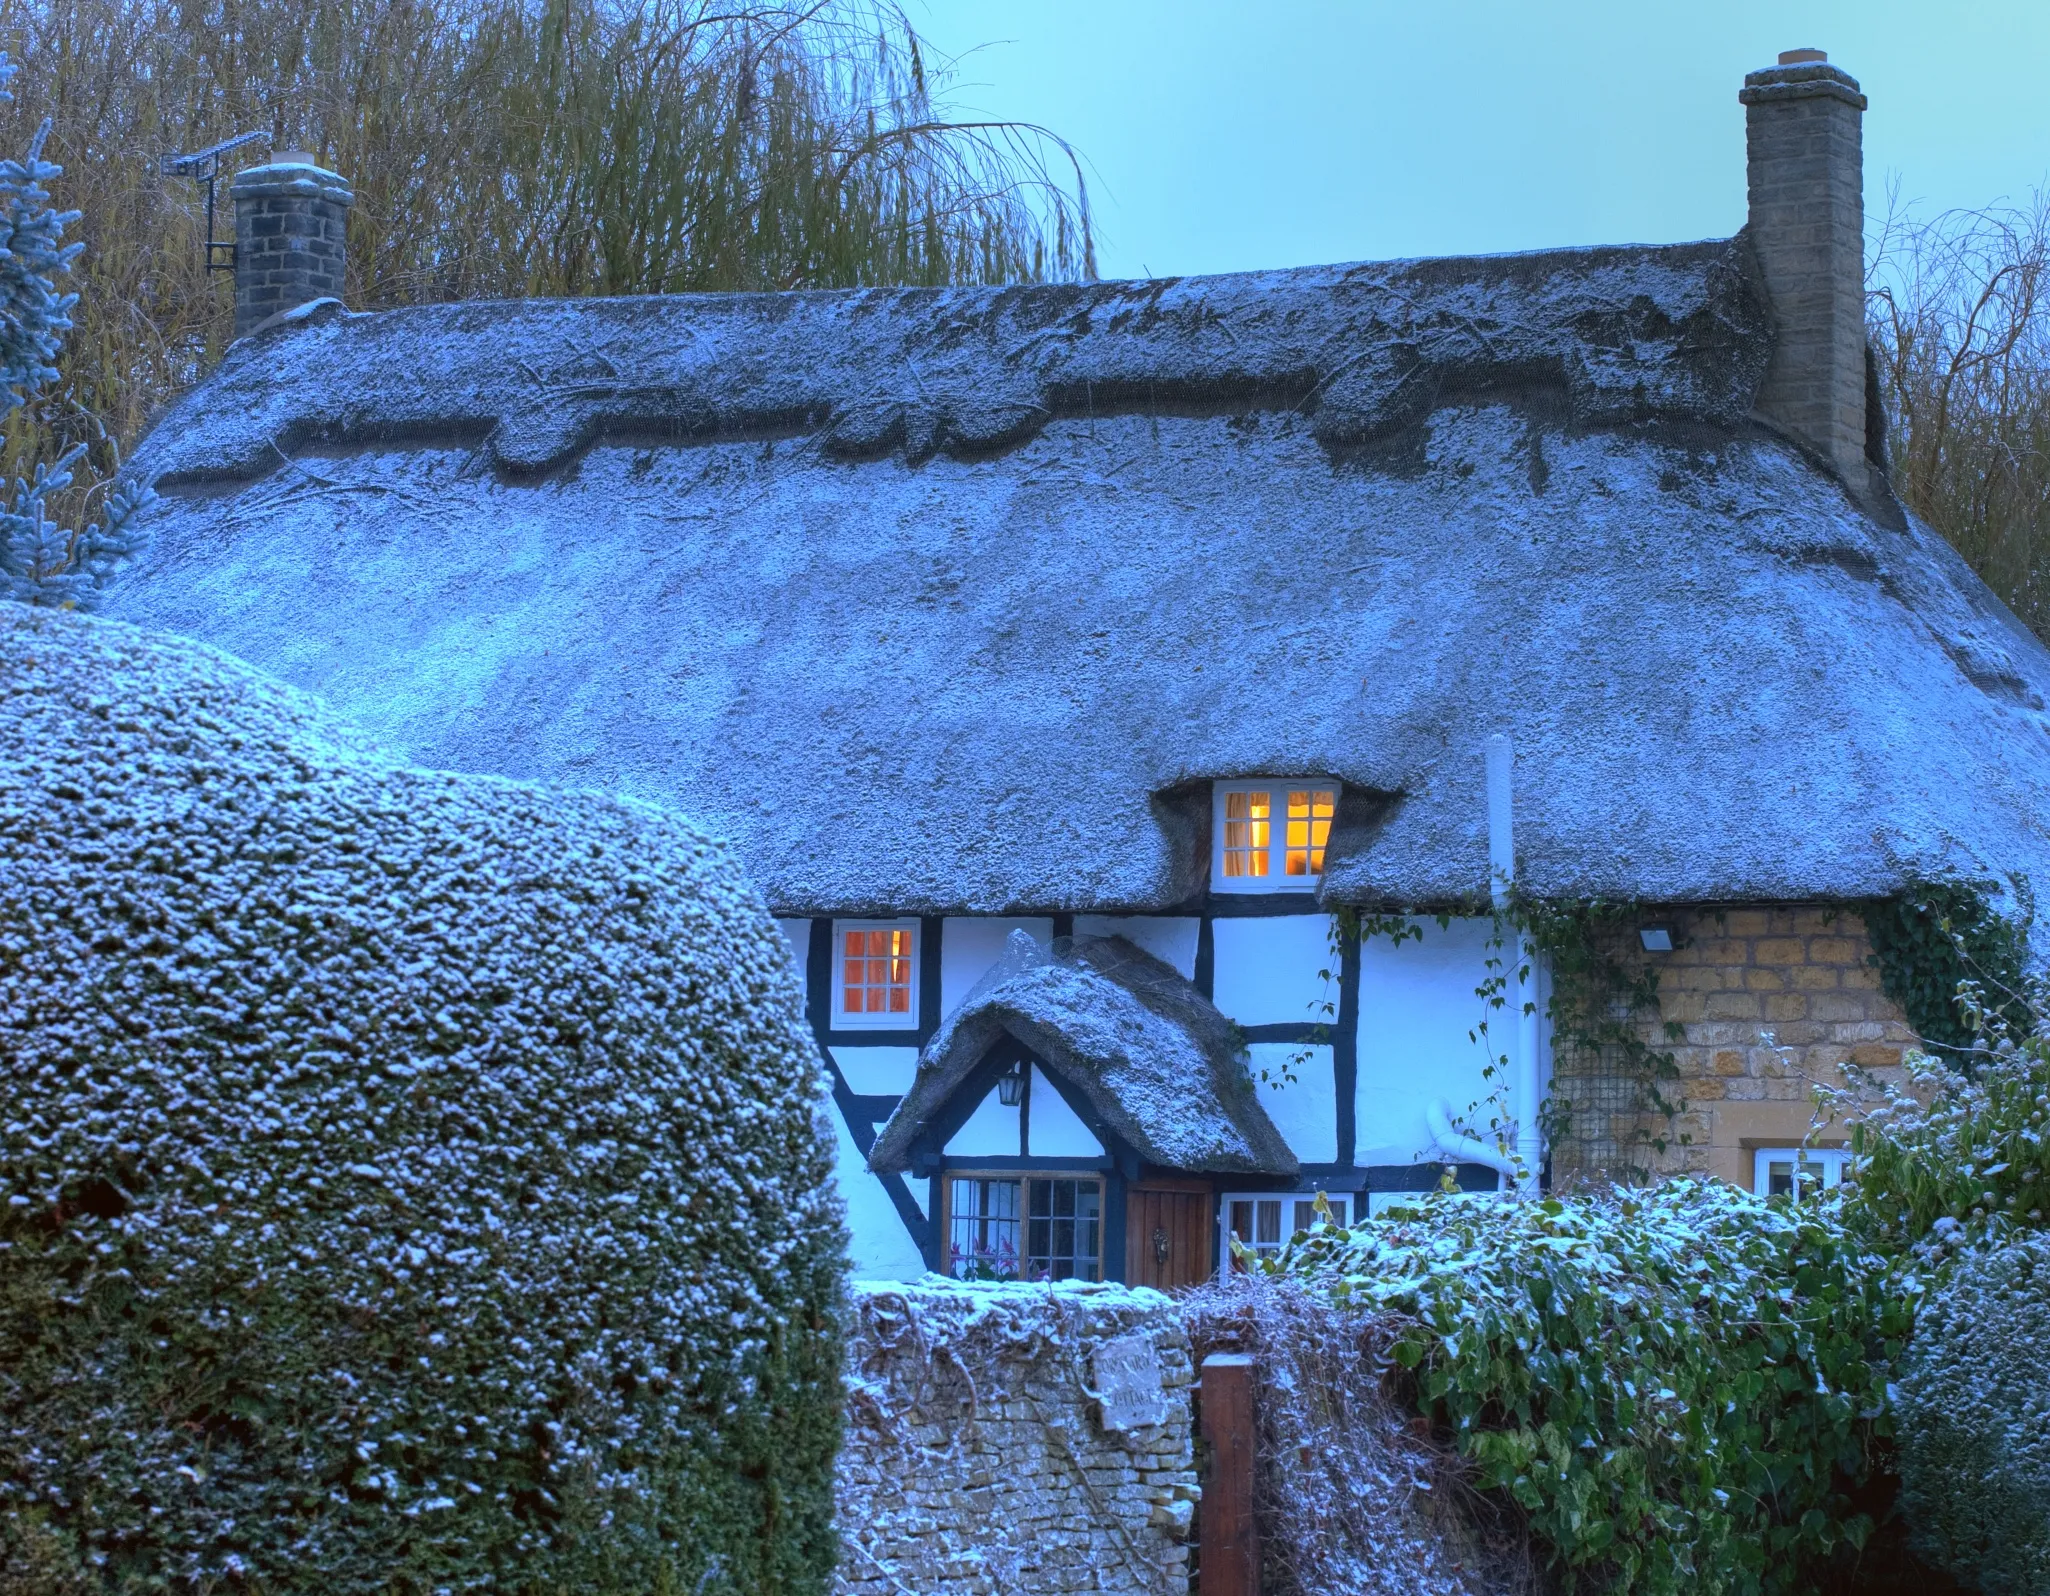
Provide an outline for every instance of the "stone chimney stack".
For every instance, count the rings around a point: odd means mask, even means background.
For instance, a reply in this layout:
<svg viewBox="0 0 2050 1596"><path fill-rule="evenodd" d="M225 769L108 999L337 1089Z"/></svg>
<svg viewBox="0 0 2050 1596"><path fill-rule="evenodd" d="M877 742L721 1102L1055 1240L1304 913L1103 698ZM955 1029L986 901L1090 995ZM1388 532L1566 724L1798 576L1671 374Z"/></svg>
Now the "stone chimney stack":
<svg viewBox="0 0 2050 1596"><path fill-rule="evenodd" d="M265 164L241 170L230 185L236 223L234 337L242 337L272 316L314 299L342 296L345 265L345 220L354 195L344 178L319 166L311 155L282 151Z"/></svg>
<svg viewBox="0 0 2050 1596"><path fill-rule="evenodd" d="M1740 98L1747 110L1749 228L1777 325L1777 341L1757 408L1832 464L1856 493L1867 491L1867 392L1862 189L1862 114L1868 103L1855 79L1829 62L1820 49L1782 52L1775 66L1747 74Z"/></svg>

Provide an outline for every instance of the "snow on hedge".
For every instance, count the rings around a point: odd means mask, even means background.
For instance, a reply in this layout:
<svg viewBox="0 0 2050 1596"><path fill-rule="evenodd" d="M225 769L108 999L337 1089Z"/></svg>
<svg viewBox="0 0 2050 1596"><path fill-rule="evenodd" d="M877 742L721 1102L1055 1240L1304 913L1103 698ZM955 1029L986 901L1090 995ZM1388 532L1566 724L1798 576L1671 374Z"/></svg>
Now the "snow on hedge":
<svg viewBox="0 0 2050 1596"><path fill-rule="evenodd" d="M396 766L292 691L202 646L53 610L0 607L0 1438L0 1587L258 1586L266 1591L817 1590L831 1565L830 1475L839 1422L840 1218L819 1123L820 1076L780 936L722 846L676 817L609 799Z"/></svg>
<svg viewBox="0 0 2050 1596"><path fill-rule="evenodd" d="M1772 1202L1715 1181L1674 1180L1653 1188L1523 1202L1437 1194L1345 1230L1319 1224L1253 1272L1297 1282L1338 1306L1389 1315L1398 1328L1388 1354L1411 1384L1417 1405L1471 1464L1475 1482L1516 1504L1563 1587L1654 1596L1813 1590L1823 1568L1861 1548L1873 1527L1851 1498L1873 1468L1873 1426L1884 1410L1884 1364L1907 1329L1908 1305L1892 1292L1884 1261L1846 1230L1835 1204Z"/></svg>
<svg viewBox="0 0 2050 1596"><path fill-rule="evenodd" d="M1946 1280L1922 1302L1896 1394L1897 1430L1904 1504L1921 1548L1957 1577L1991 1591L2050 1591L2050 1237L2037 1233L1960 1256Z"/></svg>

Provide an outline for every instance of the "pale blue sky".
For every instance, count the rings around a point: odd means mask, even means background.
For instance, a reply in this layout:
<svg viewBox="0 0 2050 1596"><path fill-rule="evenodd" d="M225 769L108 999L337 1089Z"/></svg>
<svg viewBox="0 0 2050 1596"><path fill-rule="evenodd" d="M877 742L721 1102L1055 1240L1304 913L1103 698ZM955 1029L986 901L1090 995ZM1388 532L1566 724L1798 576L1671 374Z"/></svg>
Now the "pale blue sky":
<svg viewBox="0 0 2050 1596"><path fill-rule="evenodd" d="M948 53L991 41L961 62L956 103L1053 127L1088 157L1104 276L1166 275L1338 261L1724 236L1743 223L1742 74L1791 47L1816 46L1859 78L1872 103L1866 121L1867 213L1883 210L1889 179L1930 210L2024 199L2050 177L2050 0L1695 0L1556 0L1545 6L1490 0L1328 1L1036 0L1032 5L908 0L915 26Z"/></svg>

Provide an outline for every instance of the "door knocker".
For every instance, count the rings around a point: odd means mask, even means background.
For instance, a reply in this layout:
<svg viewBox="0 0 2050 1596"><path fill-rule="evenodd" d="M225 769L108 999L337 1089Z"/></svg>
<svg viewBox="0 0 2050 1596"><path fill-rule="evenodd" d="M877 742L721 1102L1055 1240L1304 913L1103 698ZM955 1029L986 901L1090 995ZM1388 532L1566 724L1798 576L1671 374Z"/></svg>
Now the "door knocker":
<svg viewBox="0 0 2050 1596"><path fill-rule="evenodd" d="M1152 1244L1153 1254L1156 1264L1164 1266L1169 1261L1170 1251L1170 1240L1169 1233L1165 1228L1157 1227L1152 1231Z"/></svg>

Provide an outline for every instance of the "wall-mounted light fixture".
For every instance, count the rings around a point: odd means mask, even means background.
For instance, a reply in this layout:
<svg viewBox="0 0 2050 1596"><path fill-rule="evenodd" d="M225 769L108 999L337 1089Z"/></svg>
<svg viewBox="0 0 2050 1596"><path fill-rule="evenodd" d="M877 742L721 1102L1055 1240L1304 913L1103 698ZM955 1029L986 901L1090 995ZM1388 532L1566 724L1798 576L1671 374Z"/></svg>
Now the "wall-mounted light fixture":
<svg viewBox="0 0 2050 1596"><path fill-rule="evenodd" d="M1643 949L1648 952L1664 953L1673 951L1674 945L1673 936L1670 928L1665 926L1645 926L1640 929L1640 939Z"/></svg>
<svg viewBox="0 0 2050 1596"><path fill-rule="evenodd" d="M1022 1102L1025 1084L1024 1064L1015 1062L997 1081L997 1091L1000 1104L1006 1107L1016 1107Z"/></svg>

